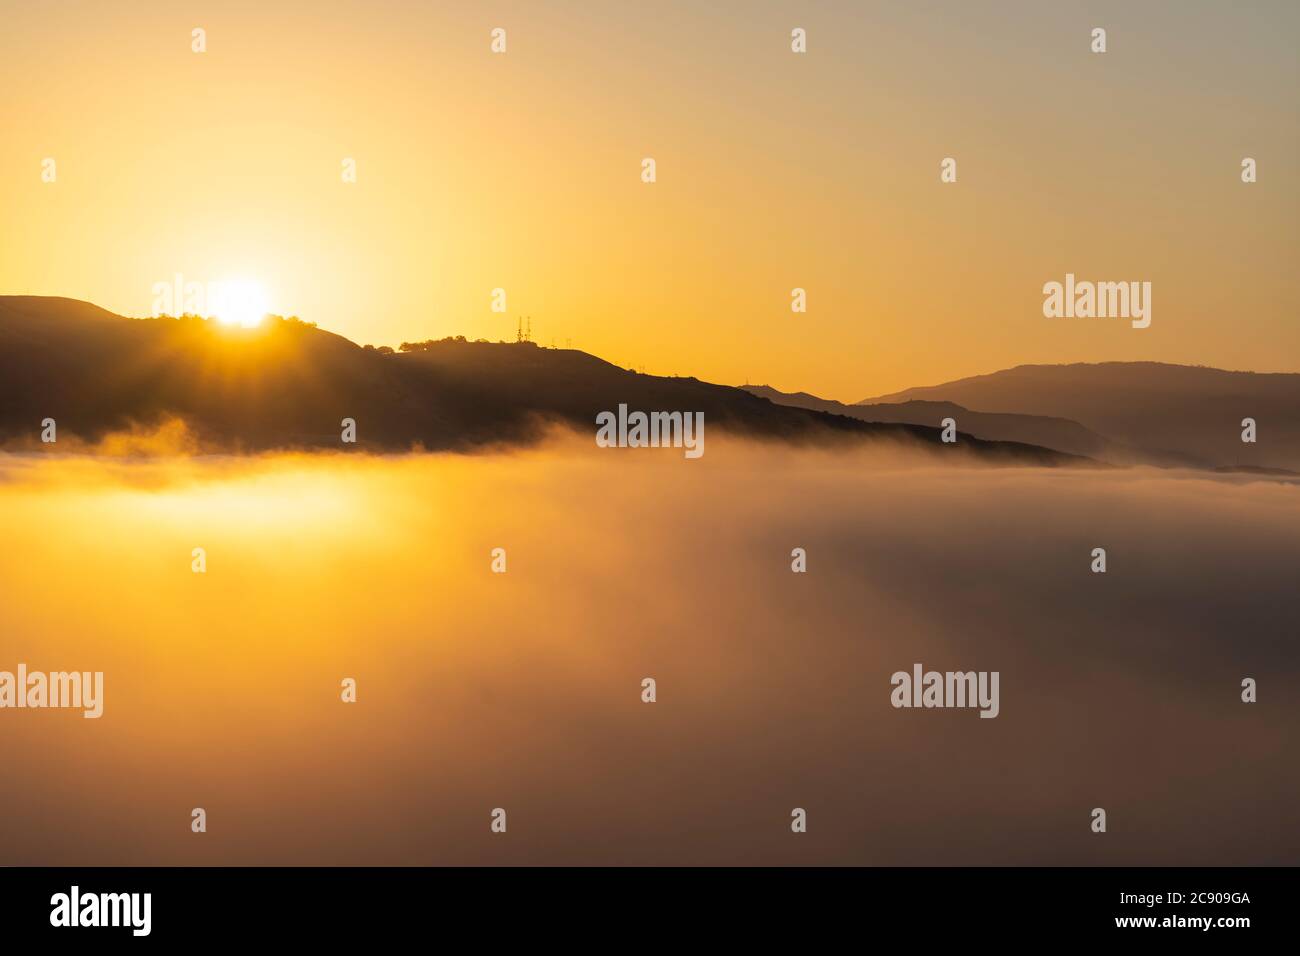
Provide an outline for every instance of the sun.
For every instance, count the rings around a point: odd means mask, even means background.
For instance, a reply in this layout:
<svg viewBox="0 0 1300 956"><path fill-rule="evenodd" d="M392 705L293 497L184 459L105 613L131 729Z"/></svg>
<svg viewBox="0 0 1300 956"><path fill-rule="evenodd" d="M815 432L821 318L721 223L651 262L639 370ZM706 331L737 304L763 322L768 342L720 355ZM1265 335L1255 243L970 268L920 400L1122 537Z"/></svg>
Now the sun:
<svg viewBox="0 0 1300 956"><path fill-rule="evenodd" d="M264 286L254 279L237 278L221 281L213 312L221 324L249 328L259 325L270 310L270 302Z"/></svg>

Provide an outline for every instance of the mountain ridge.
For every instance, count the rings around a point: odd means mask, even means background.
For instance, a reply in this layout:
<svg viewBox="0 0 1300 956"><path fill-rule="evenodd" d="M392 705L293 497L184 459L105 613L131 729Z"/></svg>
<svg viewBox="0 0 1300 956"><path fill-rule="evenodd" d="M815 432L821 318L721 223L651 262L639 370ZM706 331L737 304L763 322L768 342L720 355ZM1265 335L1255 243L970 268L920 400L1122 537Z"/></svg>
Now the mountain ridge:
<svg viewBox="0 0 1300 956"><path fill-rule="evenodd" d="M1205 366L1145 361L1024 365L932 386L916 387L860 400L854 407L922 400L951 402L973 410L995 414L1029 414L1070 419L1119 446L1136 449L1154 462L1179 459L1197 467L1300 470L1300 373L1235 371ZM1256 442L1241 441L1246 418L1256 423Z"/></svg>
<svg viewBox="0 0 1300 956"><path fill-rule="evenodd" d="M130 319L78 300L55 297L0 297L0 441L30 441L46 416L57 420L59 433L92 442L109 434L174 418L183 420L207 446L240 450L339 447L342 418L358 422L358 447L378 450L457 449L538 440L553 422L594 431L595 415L624 403L634 410L703 411L710 428L749 437L797 442L892 440L1002 462L1043 465L1090 464L1083 459L1017 442L988 442L967 436L958 448L939 444L939 428L896 423L867 423L852 417L778 405L740 389L689 378L646 376L577 350L544 349L532 343L487 343L446 340L401 353L365 347L301 321L271 317L255 328L226 327L197 317Z"/></svg>
<svg viewBox="0 0 1300 956"><path fill-rule="evenodd" d="M951 402L914 399L905 402L862 405L848 405L805 392L785 393L766 385L744 385L743 389L777 403L846 415L870 422L890 422L937 426L947 417L956 421L961 431L982 439L1018 441L1119 464L1155 463L1135 449L1127 449L1069 419L1035 415L979 412ZM1160 464L1175 465L1189 463L1181 459L1161 459Z"/></svg>

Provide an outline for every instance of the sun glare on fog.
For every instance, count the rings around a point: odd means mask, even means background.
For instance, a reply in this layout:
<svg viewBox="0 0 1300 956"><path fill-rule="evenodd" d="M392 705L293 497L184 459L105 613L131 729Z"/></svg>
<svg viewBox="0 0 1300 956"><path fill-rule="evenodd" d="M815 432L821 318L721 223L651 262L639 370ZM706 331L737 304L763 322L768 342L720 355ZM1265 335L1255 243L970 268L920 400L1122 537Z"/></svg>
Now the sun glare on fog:
<svg viewBox="0 0 1300 956"><path fill-rule="evenodd" d="M1300 772L1285 743L1300 734L1297 710L1247 713L1210 660L1247 675L1274 658L1283 682L1298 670L1281 622L1298 618L1293 566L1300 516L1291 485L1144 470L950 468L883 449L837 454L716 440L697 469L677 457L607 456L580 434L529 450L477 455L356 456L348 454L118 458L40 453L0 456L0 666L104 671L103 719L24 710L3 717L4 777L0 819L24 821L6 832L0 860L7 864L361 865L730 864L761 859L777 864L1097 862L1286 861ZM968 667L984 658L1002 669L1008 691L996 721L951 711L943 724L910 720L891 706L888 674L918 662ZM1084 825L1056 836L1062 808L1088 790L1150 796L1128 841L1100 851ZM550 832L501 844L479 823L502 791ZM1099 533L1137 580L1109 594L1076 585ZM799 844L779 822L797 790L837 823ZM219 842L193 841L185 817L200 790L230 828ZM1179 725L1170 739L1129 747L1132 726ZM810 542L810 577L789 571L793 542ZM1206 804L1231 828L1204 847ZM658 676L664 704L641 703L644 676ZM491 573L491 550L505 543L510 574ZM1276 793L1236 787L1241 775L1277 783ZM339 702L344 677L358 678L359 704ZM1223 592L1224 554L1243 586ZM1201 803L1174 811L1187 787L1199 788ZM87 791L103 809L84 814Z"/></svg>

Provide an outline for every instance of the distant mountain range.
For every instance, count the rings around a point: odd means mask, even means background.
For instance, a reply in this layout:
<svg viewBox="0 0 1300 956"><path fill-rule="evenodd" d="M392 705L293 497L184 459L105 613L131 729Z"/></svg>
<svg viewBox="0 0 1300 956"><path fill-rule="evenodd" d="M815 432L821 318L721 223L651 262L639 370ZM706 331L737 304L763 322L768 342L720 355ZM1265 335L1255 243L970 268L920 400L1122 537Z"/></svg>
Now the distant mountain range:
<svg viewBox="0 0 1300 956"><path fill-rule="evenodd" d="M778 404L849 416L864 421L935 425L950 417L954 419L962 432L985 438L996 436L998 440L1014 440L1083 456L1101 458L1112 450L1112 443L1076 422L1043 416L973 412L955 403L938 401L914 401L892 404L848 405L801 392L784 393L768 386L747 386L745 390ZM1119 456L1111 455L1112 462Z"/></svg>
<svg viewBox="0 0 1300 956"><path fill-rule="evenodd" d="M912 388L847 405L802 393L783 393L766 386L745 386L751 393L781 404L852 416L864 421L933 424L952 416L960 430L984 439L1020 441L1121 465L1144 464L1258 472L1300 470L1300 374L1243 372L1149 362L1113 362L1096 364L1027 365L929 387ZM1254 444L1242 442L1242 419L1255 419L1258 438Z"/></svg>
<svg viewBox="0 0 1300 956"><path fill-rule="evenodd" d="M14 447L36 443L43 418L55 418L59 434L93 443L110 433L181 417L207 448L253 451L280 448L340 448L340 420L356 419L360 447L377 450L452 449L536 440L553 421L595 434L595 415L624 403L633 411L703 411L708 431L800 442L853 442L877 440L939 446L939 423L864 422L859 418L770 402L741 389L682 378L637 374L580 351L545 349L529 343L434 342L420 350L399 353L362 346L295 320L269 319L254 329L229 328L196 318L129 319L74 299L4 295L0 299L0 441ZM1062 452L1019 442L982 441L966 435L957 446L942 446L945 452L1008 463L1051 465L1082 462Z"/></svg>
<svg viewBox="0 0 1300 956"><path fill-rule="evenodd" d="M1158 462L1172 455L1206 467L1300 468L1300 374L1246 372L1148 362L1027 366L862 400L858 405L915 400L945 400L988 412L1046 415L1070 419L1129 449L1137 449ZM1253 444L1241 442L1242 419L1253 418L1257 424L1257 441Z"/></svg>

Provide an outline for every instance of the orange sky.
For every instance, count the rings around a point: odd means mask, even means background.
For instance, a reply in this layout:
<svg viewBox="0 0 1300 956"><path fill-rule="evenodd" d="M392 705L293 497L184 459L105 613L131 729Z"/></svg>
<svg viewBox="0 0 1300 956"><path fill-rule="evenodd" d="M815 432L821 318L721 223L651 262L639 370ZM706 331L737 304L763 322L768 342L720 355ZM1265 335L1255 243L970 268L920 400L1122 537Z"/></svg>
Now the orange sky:
<svg viewBox="0 0 1300 956"><path fill-rule="evenodd" d="M0 49L0 293L69 294L133 316L151 312L154 283L252 277L267 285L274 311L301 316L357 341L383 344L455 334L509 339L518 315L531 315L536 340L576 346L629 366L729 383L762 382L848 400L1022 363L1147 359L1265 370L1300 370L1297 257L1300 252L1300 76L1295 45L1300 11L1293 3L924 3L598 3L152 2L55 2L8 5ZM1154 321L1142 331L1124 321L1043 318L1041 286L1070 272L1083 279L1151 281ZM1240 183L1241 157L1258 159L1259 183ZM942 157L958 159L958 183L939 184ZM1108 29L1108 53L1088 52L1092 27ZM491 55L489 30L507 28L508 53ZM790 53L789 31L807 28L809 53ZM790 312L791 288L807 289L808 313ZM658 183L640 182L642 157L657 159ZM193 27L207 29L208 53L190 52ZM342 158L357 159L358 183L341 182ZM508 313L489 310L495 287L507 290ZM41 182L41 161L57 160L57 182Z"/></svg>

